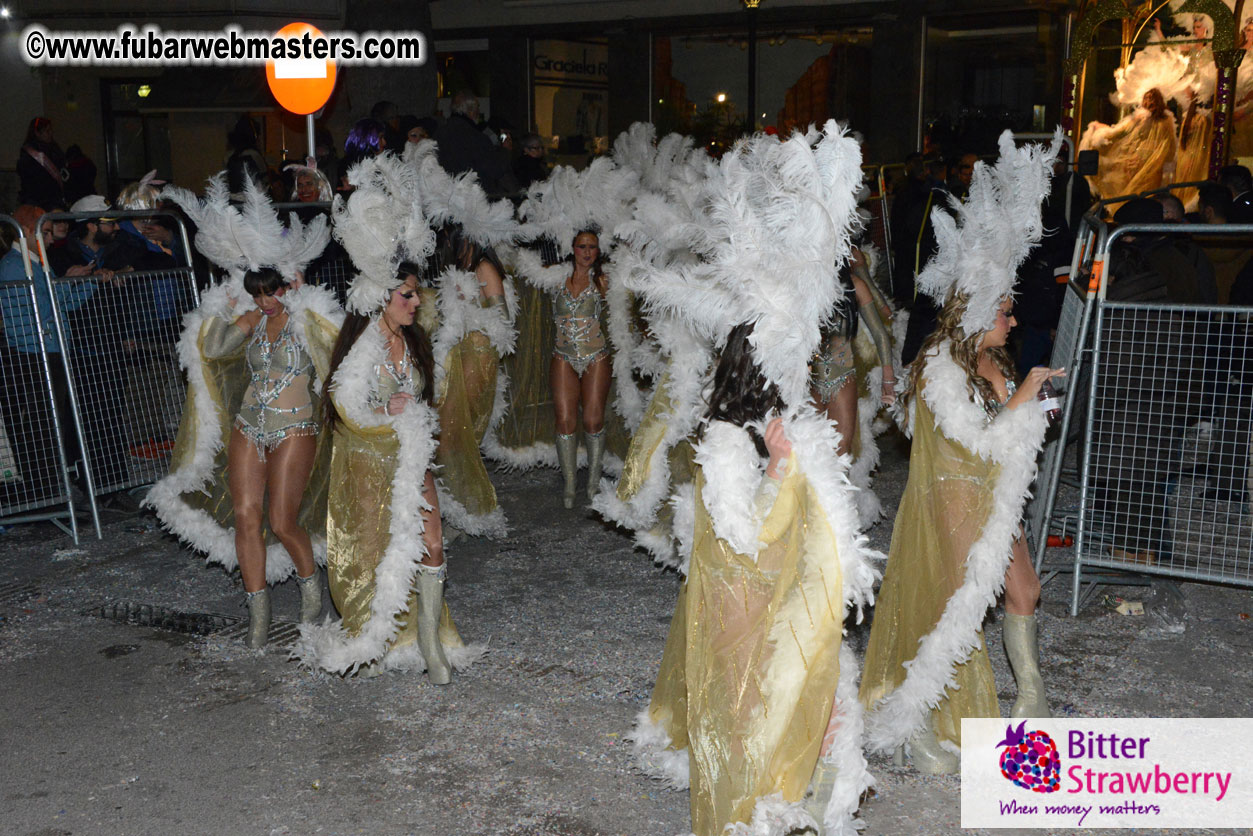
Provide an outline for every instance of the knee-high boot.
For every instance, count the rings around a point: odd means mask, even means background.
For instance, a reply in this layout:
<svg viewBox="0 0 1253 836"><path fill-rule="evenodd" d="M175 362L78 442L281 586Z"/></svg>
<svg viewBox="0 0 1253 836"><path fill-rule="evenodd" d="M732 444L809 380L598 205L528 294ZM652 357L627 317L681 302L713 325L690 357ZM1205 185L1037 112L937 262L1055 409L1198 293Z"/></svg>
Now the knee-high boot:
<svg viewBox="0 0 1253 836"><path fill-rule="evenodd" d="M429 681L436 685L448 684L451 680L451 668L445 656L439 637L439 625L443 607L443 589L446 573L446 565L432 566L419 563L418 581L418 644L425 661Z"/></svg>
<svg viewBox="0 0 1253 836"><path fill-rule="evenodd" d="M246 639L247 646L255 649L263 647L268 642L268 632L271 619L271 611L269 589L266 587L260 590L246 594L249 617L249 628Z"/></svg>
<svg viewBox="0 0 1253 836"><path fill-rule="evenodd" d="M1022 718L1052 717L1047 702L1044 684L1039 668L1039 656L1036 617L1006 614L1003 623L1003 638L1008 659L1017 684L1018 694L1011 711L1011 717Z"/></svg>
<svg viewBox="0 0 1253 836"><path fill-rule="evenodd" d="M598 490L601 478L603 454L605 447L605 433L603 429L594 433L585 433L585 438L588 454L588 471L587 494L589 500L594 499Z"/></svg>
<svg viewBox="0 0 1253 836"><path fill-rule="evenodd" d="M556 439L556 447L560 466L564 480L563 497L563 506L567 509L573 509L575 495L578 464L577 459L577 434L557 434Z"/></svg>
<svg viewBox="0 0 1253 836"><path fill-rule="evenodd" d="M322 603L321 574L315 566L313 574L307 577L296 576L301 595L300 622L306 624L313 623L321 613Z"/></svg>

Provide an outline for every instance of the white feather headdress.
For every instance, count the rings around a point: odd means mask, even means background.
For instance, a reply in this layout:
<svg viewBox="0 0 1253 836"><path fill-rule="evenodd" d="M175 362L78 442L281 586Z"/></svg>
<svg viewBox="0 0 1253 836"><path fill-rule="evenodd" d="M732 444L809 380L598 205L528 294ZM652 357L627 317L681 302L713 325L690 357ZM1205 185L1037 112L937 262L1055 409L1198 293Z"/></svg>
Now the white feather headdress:
<svg viewBox="0 0 1253 836"><path fill-rule="evenodd" d="M1035 143L1016 146L1011 132L1007 130L999 138L1000 156L994 166L976 162L967 200L951 202L956 219L937 207L931 216L937 243L937 252L918 276L917 285L942 307L952 291L968 296L967 308L960 325L967 336L994 328L998 306L1012 293L1018 267L1042 236L1041 203L1049 192L1053 164L1062 146L1062 130L1058 128L1049 147Z"/></svg>
<svg viewBox="0 0 1253 836"><path fill-rule="evenodd" d="M591 229L599 231L601 251L607 252L613 249L612 233L618 224L630 217L632 201L638 188L638 174L618 165L609 157L599 157L581 172L565 166L557 166L547 179L533 184L518 211L524 222L520 231L522 238L550 237L554 242L561 256L570 256L574 236L581 230Z"/></svg>
<svg viewBox="0 0 1253 836"><path fill-rule="evenodd" d="M422 263L434 252L435 238L418 195L418 176L416 170L393 154L385 153L359 161L348 173L349 183L355 187L346 201L339 195L333 204L334 236L344 247L359 272L350 284L347 299L347 310L362 314L374 313L386 304L390 293L397 285L397 267L405 260Z"/></svg>
<svg viewBox="0 0 1253 836"><path fill-rule="evenodd" d="M403 160L416 172L418 196L429 222L437 229L449 223L459 225L465 237L485 247L495 247L513 242L518 236L518 227L512 203L506 199L490 201L473 171L453 176L438 163L437 144L432 140L424 140L418 144L407 143Z"/></svg>
<svg viewBox="0 0 1253 836"><path fill-rule="evenodd" d="M182 187L166 186L159 196L171 200L182 208L197 227L195 246L213 263L227 272L232 279L242 279L244 272L274 267L287 281L294 279L310 261L321 253L329 239L327 218L320 216L303 225L293 212L287 227L282 224L269 198L256 183L249 181L243 192L243 200L237 205L231 203L225 172L220 172L208 181L203 201Z"/></svg>
<svg viewBox="0 0 1253 836"><path fill-rule="evenodd" d="M723 343L730 329L741 322L755 322L752 350L765 376L777 385L786 404L794 408L808 400L808 364L820 341L819 326L829 315L841 292L836 270L849 258L851 233L858 221L855 197L862 181L860 147L835 121L828 121L821 132L813 129L782 141L762 133L741 141L710 172L700 202L700 221L687 227L689 249L699 260L662 265L647 263L636 253L627 253L629 279L651 308L672 311L717 346Z"/></svg>

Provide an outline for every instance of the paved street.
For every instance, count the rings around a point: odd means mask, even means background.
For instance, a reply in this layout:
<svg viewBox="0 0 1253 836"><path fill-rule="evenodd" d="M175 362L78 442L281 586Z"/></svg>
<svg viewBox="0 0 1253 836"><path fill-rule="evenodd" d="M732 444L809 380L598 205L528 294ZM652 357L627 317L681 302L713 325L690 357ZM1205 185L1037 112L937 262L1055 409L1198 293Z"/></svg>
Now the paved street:
<svg viewBox="0 0 1253 836"><path fill-rule="evenodd" d="M204 637L99 617L125 610L117 602L165 608L175 628L182 612L245 618L239 581L180 547L146 515L110 514L104 540L72 541L48 524L12 527L0 539L0 773L5 776L0 831L21 836L100 834L483 834L516 836L665 835L688 832L687 794L665 790L632 771L623 736L649 697L678 587L676 574L658 570L621 534L582 511L561 510L556 472L543 471L498 475L500 492L513 528L508 540L459 542L450 549L449 604L466 641L489 641L490 654L446 688L430 687L423 675L387 675L363 681L311 673L290 662L281 641L261 652L248 651L230 629ZM1081 716L1253 716L1249 652L1253 645L1253 604L1246 590L1209 585L1162 583L1120 591L1146 603L1145 616L1120 616L1094 601L1074 620L1066 614L1070 580L1064 576L1046 584L1041 644L1050 701L1058 714ZM877 758L870 762L878 790L862 807L868 834L959 834L959 780L925 777ZM904 487L905 447L889 440L878 488L890 513ZM1005 711L1014 692L1001 647L998 615L987 624L986 633ZM299 594L291 581L276 590L275 617L294 621ZM870 531L874 544L886 552L891 516ZM849 637L861 649L868 633L864 624ZM131 609L146 621L153 610Z"/></svg>

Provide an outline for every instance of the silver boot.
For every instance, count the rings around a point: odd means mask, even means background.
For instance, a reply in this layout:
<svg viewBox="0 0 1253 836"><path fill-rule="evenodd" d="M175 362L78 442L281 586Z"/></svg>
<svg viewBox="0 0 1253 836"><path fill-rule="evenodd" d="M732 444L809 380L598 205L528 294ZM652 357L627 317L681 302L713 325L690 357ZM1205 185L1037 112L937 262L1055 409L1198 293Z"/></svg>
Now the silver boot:
<svg viewBox="0 0 1253 836"><path fill-rule="evenodd" d="M955 774L959 771L960 763L958 756L942 747L928 718L926 725L912 736L906 745L915 769L920 772L928 774Z"/></svg>
<svg viewBox="0 0 1253 836"><path fill-rule="evenodd" d="M822 832L825 812L830 800L838 770L834 763L828 763L820 757L817 763L811 780L810 789L804 799L805 810L813 817L818 824L818 833Z"/></svg>
<svg viewBox="0 0 1253 836"><path fill-rule="evenodd" d="M605 447L605 433L603 429L595 433L585 433L585 438L588 454L588 470L587 495L589 500L594 499L598 490L601 478L603 454Z"/></svg>
<svg viewBox="0 0 1253 836"><path fill-rule="evenodd" d="M446 575L446 565L432 566L420 564L417 578L418 590L418 612L417 619L419 648L426 663L428 679L434 685L445 685L451 681L451 668L445 656L439 637L439 625L443 607L443 588Z"/></svg>
<svg viewBox="0 0 1253 836"><path fill-rule="evenodd" d="M1039 667L1039 656L1036 617L1006 614L1003 623L1003 638L1007 656L1017 684L1018 694L1011 711L1011 718L1047 718L1051 716Z"/></svg>
<svg viewBox="0 0 1253 836"><path fill-rule="evenodd" d="M577 459L578 446L577 441L577 434L557 434L556 439L556 448L561 469L564 480L563 497L563 506L567 509L572 509L574 505L578 464Z"/></svg>
<svg viewBox="0 0 1253 836"><path fill-rule="evenodd" d="M255 592L246 593L249 616L249 626L246 642L247 646L254 649L259 649L267 643L269 626L271 619L271 611L269 589L267 587Z"/></svg>
<svg viewBox="0 0 1253 836"><path fill-rule="evenodd" d="M307 577L296 576L301 595L300 622L306 624L313 623L321 613L322 605L322 594L321 575L316 566L313 574Z"/></svg>

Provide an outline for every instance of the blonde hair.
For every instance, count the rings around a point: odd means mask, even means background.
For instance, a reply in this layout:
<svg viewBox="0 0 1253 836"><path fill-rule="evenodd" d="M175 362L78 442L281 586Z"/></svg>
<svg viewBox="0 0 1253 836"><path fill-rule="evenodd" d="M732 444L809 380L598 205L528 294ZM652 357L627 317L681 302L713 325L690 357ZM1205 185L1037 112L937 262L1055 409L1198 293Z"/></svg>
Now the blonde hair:
<svg viewBox="0 0 1253 836"><path fill-rule="evenodd" d="M969 304L969 296L954 290L949 295L938 316L936 328L926 339L910 366L906 388L901 398L907 410L913 397L922 390L924 368L929 357L936 355L947 341L951 358L966 374L967 389L972 403L992 403L998 399L990 381L979 373L978 367L981 351L985 351L1007 380L1018 382L1013 363L1008 352L1003 346L985 349L980 349L985 332L977 332L972 335L966 335L960 324Z"/></svg>

